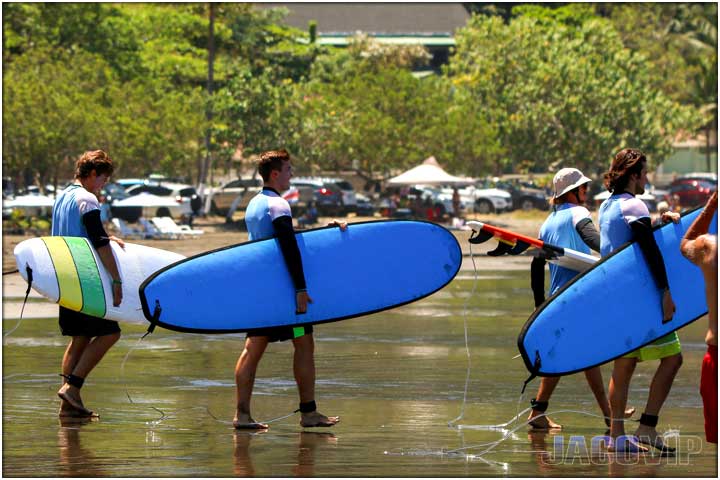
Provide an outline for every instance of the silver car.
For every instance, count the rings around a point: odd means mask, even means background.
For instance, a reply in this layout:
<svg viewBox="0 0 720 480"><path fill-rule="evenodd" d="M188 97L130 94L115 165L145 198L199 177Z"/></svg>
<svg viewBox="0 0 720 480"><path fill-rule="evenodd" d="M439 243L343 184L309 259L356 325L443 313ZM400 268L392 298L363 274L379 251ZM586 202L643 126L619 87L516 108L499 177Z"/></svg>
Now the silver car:
<svg viewBox="0 0 720 480"><path fill-rule="evenodd" d="M241 197L236 209L241 211L245 209L252 198L262 190L263 183L261 179L256 177L256 178L237 179L229 182L212 193L211 202L211 211L220 215L225 215L237 197Z"/></svg>

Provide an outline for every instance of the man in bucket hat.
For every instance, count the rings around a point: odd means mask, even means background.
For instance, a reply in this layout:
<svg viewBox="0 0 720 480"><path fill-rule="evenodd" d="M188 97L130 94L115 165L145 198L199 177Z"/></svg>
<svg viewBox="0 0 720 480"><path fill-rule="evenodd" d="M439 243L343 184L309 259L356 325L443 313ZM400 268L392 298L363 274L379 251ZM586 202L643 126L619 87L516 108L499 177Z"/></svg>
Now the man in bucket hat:
<svg viewBox="0 0 720 480"><path fill-rule="evenodd" d="M587 188L591 180L576 168L563 168L557 172L553 180L554 196L551 202L553 206L552 211L541 227L539 237L543 241L589 254L591 249L600 252L600 236L591 219L589 210L583 206L587 198ZM561 377L542 377L536 397L531 400L532 410L529 417L529 425L535 430L559 429L563 428L544 414L551 396ZM611 415L609 402L606 396L600 366L585 370L585 376L605 419L605 423L609 428ZM536 257L531 264L531 284L537 308L545 301L544 270L546 260L541 257ZM550 263L551 281L550 296L576 276L578 272ZM631 416L635 409L628 409L626 415Z"/></svg>

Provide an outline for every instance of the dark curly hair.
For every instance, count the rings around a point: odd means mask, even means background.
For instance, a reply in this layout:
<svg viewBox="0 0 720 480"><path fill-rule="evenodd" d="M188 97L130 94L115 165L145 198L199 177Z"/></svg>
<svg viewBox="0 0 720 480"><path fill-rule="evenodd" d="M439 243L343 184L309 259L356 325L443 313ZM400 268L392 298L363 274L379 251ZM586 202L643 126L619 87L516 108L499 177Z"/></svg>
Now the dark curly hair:
<svg viewBox="0 0 720 480"><path fill-rule="evenodd" d="M75 178L81 179L86 178L91 174L92 170L95 170L97 175L107 174L108 177L112 175L114 171L113 161L112 160L107 153L102 150L95 150L93 151L87 151L80 156L75 165Z"/></svg>
<svg viewBox="0 0 720 480"><path fill-rule="evenodd" d="M611 164L609 171L604 174L604 184L607 190L613 193L618 192L622 192L628 184L630 175L640 173L647 160L643 152L637 149L625 148L616 154Z"/></svg>

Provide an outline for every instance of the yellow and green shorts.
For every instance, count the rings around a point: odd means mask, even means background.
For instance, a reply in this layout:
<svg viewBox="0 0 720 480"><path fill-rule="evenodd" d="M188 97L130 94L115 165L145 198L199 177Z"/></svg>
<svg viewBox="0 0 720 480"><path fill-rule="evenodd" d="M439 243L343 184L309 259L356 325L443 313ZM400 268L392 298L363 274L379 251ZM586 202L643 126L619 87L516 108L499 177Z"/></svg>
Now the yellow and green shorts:
<svg viewBox="0 0 720 480"><path fill-rule="evenodd" d="M623 356L623 358L637 358L639 362L663 359L681 352L681 346L678 335L675 331L658 339L653 342Z"/></svg>

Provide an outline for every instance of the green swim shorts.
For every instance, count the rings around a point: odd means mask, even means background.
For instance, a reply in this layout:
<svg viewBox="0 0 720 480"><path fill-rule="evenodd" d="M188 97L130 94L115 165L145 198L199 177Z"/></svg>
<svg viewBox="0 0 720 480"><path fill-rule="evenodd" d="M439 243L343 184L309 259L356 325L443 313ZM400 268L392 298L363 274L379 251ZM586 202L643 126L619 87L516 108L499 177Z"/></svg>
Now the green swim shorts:
<svg viewBox="0 0 720 480"><path fill-rule="evenodd" d="M662 359L679 353L681 352L681 346L677 332L672 332L643 347L623 356L623 358L637 358L639 362Z"/></svg>

